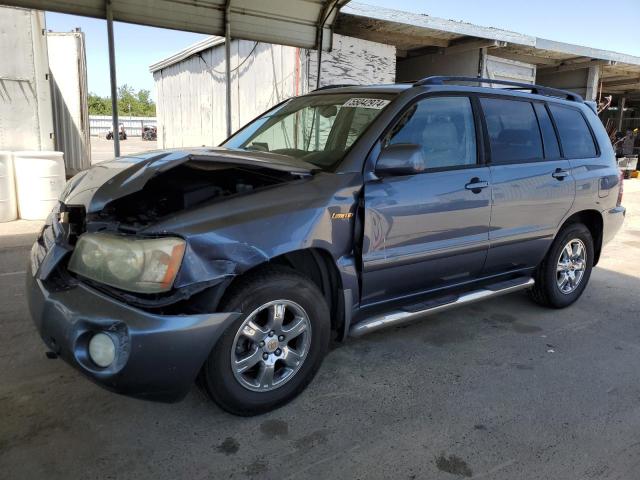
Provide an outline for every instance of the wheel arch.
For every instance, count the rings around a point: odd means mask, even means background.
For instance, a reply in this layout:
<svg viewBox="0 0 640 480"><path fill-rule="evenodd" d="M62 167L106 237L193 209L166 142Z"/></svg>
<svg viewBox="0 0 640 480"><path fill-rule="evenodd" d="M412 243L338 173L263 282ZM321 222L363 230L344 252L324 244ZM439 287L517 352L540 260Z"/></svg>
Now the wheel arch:
<svg viewBox="0 0 640 480"><path fill-rule="evenodd" d="M603 226L604 226L602 214L596 210L591 209L579 211L573 214L566 219L561 226L558 232L568 225L575 223L583 223L589 230L593 239L594 247L594 267L598 263L602 249L603 231Z"/></svg>
<svg viewBox="0 0 640 480"><path fill-rule="evenodd" d="M321 248L314 247L290 251L279 255L257 265L237 276L224 288L225 292L230 290L234 283L244 276L254 272L269 265L280 265L289 267L308 278L317 286L324 296L330 311L331 321L331 327L337 334L337 338L343 338L345 323L345 309L342 279L335 260L329 251Z"/></svg>

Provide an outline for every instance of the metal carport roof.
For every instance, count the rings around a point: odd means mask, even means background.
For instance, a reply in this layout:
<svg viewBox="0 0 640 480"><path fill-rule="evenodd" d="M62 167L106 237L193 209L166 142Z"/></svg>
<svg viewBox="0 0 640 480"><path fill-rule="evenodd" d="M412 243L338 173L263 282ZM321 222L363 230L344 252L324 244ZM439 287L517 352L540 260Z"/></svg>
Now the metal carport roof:
<svg viewBox="0 0 640 480"><path fill-rule="evenodd" d="M53 0L0 0L1 4L31 9L57 12L106 19L108 40L113 127L114 133L118 130L117 91L113 22L117 21L171 29L216 35L225 37L227 94L226 98L227 120L227 134L231 135L231 108L229 47L231 37L287 45L304 48L315 48L318 52L318 73L319 77L322 50L330 48L332 27L338 12L350 0ZM120 154L119 136L114 134L114 150L116 158Z"/></svg>
<svg viewBox="0 0 640 480"><path fill-rule="evenodd" d="M316 48L318 36L317 26L324 23L323 48L330 48L331 29L338 10L349 0L147 0L110 0L113 20L150 26L208 34L221 36L225 36L225 10L228 5L232 36L237 38L288 45L304 48ZM0 3L20 7L106 19L107 0L0 0Z"/></svg>
<svg viewBox="0 0 640 480"><path fill-rule="evenodd" d="M601 67L600 72L601 90L605 93L640 96L640 57L601 49L560 42L496 28L480 26L464 22L450 20L355 2L351 3L341 10L335 24L335 31L340 34L395 45L399 56L427 48L453 49L483 45L491 49L491 55L535 64L540 72L568 71L597 65Z"/></svg>

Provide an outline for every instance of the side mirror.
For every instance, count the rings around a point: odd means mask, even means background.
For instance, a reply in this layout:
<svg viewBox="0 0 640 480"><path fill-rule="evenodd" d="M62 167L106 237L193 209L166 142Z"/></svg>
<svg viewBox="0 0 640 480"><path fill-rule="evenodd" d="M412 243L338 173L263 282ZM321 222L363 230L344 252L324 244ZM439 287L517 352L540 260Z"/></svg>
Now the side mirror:
<svg viewBox="0 0 640 480"><path fill-rule="evenodd" d="M383 176L400 175L409 175L421 173L425 170L426 164L422 148L418 145L414 144L396 144L387 146L383 149L377 161L375 170L376 174Z"/></svg>

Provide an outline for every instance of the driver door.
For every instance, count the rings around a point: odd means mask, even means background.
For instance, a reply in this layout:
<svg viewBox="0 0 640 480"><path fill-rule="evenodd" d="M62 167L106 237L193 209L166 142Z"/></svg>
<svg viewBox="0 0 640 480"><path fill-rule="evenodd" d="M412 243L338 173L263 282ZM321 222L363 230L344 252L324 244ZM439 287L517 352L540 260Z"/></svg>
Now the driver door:
<svg viewBox="0 0 640 480"><path fill-rule="evenodd" d="M480 164L478 142L480 129L471 99L465 96L433 96L418 101L407 111L383 141L383 148L389 145L405 143L420 145L426 167L422 173L382 176L365 184L365 213L363 245L362 305L378 303L470 281L478 277L482 269L487 255L491 206L491 187L488 167Z"/></svg>

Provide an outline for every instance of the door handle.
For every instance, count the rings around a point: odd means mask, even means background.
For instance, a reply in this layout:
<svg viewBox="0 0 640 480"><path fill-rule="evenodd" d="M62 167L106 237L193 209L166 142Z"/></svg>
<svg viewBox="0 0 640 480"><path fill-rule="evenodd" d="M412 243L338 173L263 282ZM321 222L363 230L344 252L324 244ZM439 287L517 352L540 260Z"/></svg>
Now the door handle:
<svg viewBox="0 0 640 480"><path fill-rule="evenodd" d="M552 174L552 177L556 178L557 180L561 181L569 175L568 171L561 168L557 168Z"/></svg>
<svg viewBox="0 0 640 480"><path fill-rule="evenodd" d="M489 182L480 180L478 177L475 177L470 180L470 182L465 185L465 189L470 190L474 193L480 193L482 189L486 188L489 186Z"/></svg>

